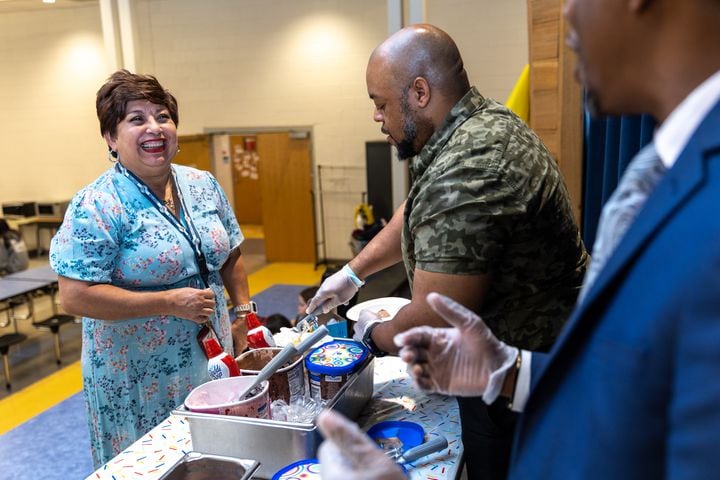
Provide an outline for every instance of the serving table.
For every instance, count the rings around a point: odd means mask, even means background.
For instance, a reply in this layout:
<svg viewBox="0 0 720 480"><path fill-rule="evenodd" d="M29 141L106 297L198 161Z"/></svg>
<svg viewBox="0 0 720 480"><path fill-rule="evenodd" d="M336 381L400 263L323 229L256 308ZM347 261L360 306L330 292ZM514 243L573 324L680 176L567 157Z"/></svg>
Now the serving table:
<svg viewBox="0 0 720 480"><path fill-rule="evenodd" d="M444 435L448 441L448 447L444 450L418 460L408 467L409 478L416 480L434 480L459 478L462 468L463 447L460 436L461 432L457 402L451 397L424 393L414 387L406 371L406 364L397 357L375 358L374 385L373 397L359 417L357 422L366 430L377 422L389 420L402 420L415 422L422 426L426 433L426 439L434 435ZM188 421L182 416L169 415L169 417L113 459L90 475L86 480L105 479L111 480L136 479L157 479L173 466L185 453L193 450Z"/></svg>

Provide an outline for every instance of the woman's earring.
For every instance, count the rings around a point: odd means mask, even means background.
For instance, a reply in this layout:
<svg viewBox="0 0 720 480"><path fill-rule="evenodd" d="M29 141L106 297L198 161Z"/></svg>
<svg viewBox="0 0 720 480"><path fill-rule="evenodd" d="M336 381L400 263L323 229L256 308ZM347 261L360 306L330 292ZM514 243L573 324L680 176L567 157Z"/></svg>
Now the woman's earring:
<svg viewBox="0 0 720 480"><path fill-rule="evenodd" d="M108 153L108 161L110 161L112 163L116 163L118 158L118 154L117 151L113 151L110 147Z"/></svg>

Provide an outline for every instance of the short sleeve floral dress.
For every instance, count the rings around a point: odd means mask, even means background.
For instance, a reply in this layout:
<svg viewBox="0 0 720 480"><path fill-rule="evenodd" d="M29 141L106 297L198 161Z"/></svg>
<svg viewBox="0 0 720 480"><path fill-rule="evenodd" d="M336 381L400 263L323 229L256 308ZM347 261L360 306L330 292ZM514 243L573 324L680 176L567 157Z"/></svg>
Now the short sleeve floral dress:
<svg viewBox="0 0 720 480"><path fill-rule="evenodd" d="M179 227L198 239L209 270L209 283L216 295L216 310L212 321L225 350L232 355L233 349L229 318L220 270L232 250L239 247L243 237L230 204L215 178L207 172L178 165L172 165L174 180L182 201L181 222L176 225L120 166L116 165L74 196L62 225L52 242L50 254L51 267L61 276L92 283L104 283L135 291L163 290L184 287L204 288L192 243ZM166 418L194 387L208 380L207 361L196 339L200 326L191 321L167 315L160 315L116 321L83 318L82 337L82 372L94 466L98 468Z"/></svg>

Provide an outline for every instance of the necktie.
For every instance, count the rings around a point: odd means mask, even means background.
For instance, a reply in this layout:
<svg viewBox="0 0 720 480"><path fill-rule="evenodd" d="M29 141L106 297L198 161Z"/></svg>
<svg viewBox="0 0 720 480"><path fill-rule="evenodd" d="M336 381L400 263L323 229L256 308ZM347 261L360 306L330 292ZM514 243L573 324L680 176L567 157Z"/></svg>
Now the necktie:
<svg viewBox="0 0 720 480"><path fill-rule="evenodd" d="M602 269L653 190L655 186L666 171L665 167L657 153L654 144L650 143L638 153L628 166L617 188L603 208L600 219L597 236L594 244L590 266L586 273L578 302L581 303Z"/></svg>

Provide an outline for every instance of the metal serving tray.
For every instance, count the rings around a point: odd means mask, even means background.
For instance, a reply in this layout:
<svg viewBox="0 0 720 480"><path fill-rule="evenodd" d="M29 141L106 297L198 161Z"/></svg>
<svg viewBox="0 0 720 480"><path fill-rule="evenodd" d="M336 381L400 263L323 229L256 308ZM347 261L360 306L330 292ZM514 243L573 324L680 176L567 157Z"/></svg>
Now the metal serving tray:
<svg viewBox="0 0 720 480"><path fill-rule="evenodd" d="M257 461L240 459L232 457L213 455L192 451L187 453L162 476L159 480L215 480L219 479L228 480L249 480L253 478L253 474L259 465Z"/></svg>
<svg viewBox="0 0 720 480"><path fill-rule="evenodd" d="M260 462L260 466L254 476L261 478L271 478L273 474L285 466L299 460L315 457L321 438L314 423L298 423L191 412L182 406L173 411L173 414L187 417L194 451L256 460ZM357 371L340 390L327 407L335 410L352 419L356 419L373 394L374 358L371 354Z"/></svg>

